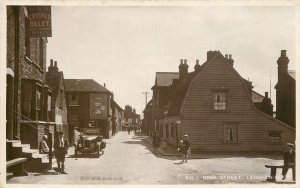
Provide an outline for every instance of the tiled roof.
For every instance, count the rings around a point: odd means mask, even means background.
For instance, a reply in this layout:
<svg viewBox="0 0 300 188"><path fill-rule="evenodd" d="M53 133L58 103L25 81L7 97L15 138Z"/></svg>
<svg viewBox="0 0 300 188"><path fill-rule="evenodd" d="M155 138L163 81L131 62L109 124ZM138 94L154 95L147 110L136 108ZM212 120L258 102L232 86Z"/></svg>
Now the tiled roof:
<svg viewBox="0 0 300 188"><path fill-rule="evenodd" d="M252 101L255 103L259 102L260 104L263 100L264 98L265 97L260 94L254 91L252 91Z"/></svg>
<svg viewBox="0 0 300 188"><path fill-rule="evenodd" d="M288 73L292 78L296 79L296 71L294 70L289 70Z"/></svg>
<svg viewBox="0 0 300 188"><path fill-rule="evenodd" d="M109 93L111 92L104 87L92 79L65 79L65 90L71 92L69 91L84 92L109 92Z"/></svg>
<svg viewBox="0 0 300 188"><path fill-rule="evenodd" d="M179 73L177 72L156 72L156 82L157 86L168 86L172 84L173 79L178 79L179 77Z"/></svg>

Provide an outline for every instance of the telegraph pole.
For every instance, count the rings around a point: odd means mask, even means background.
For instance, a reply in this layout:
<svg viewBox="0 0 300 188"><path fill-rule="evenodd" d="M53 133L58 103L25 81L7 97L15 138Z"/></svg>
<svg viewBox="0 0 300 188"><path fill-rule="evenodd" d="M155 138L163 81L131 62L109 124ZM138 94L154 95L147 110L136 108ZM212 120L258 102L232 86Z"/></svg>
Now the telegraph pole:
<svg viewBox="0 0 300 188"><path fill-rule="evenodd" d="M143 93L145 96L145 108L147 105L147 97L149 93L150 92L143 92Z"/></svg>

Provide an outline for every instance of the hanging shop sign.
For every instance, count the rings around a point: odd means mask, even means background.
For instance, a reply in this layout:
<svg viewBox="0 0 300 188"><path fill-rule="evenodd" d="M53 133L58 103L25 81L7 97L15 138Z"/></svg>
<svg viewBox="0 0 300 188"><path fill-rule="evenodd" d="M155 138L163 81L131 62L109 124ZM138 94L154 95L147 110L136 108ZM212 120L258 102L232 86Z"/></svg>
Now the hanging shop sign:
<svg viewBox="0 0 300 188"><path fill-rule="evenodd" d="M51 6L29 6L27 7L28 13L28 25L27 23L28 28L28 32L30 37L52 37L51 16Z"/></svg>

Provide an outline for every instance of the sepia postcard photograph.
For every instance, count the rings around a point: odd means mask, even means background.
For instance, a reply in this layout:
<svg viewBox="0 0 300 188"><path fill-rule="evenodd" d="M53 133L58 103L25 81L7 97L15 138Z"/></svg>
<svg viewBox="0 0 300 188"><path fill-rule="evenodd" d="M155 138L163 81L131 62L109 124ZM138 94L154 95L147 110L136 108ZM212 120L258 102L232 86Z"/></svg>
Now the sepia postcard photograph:
<svg viewBox="0 0 300 188"><path fill-rule="evenodd" d="M223 186L288 187L297 187L296 164L296 74L299 61L299 4L295 1L150 1L6 1L1 4L1 86L0 90L1 114L1 148L1 180L0 187L89 186L157 185L162 186Z"/></svg>

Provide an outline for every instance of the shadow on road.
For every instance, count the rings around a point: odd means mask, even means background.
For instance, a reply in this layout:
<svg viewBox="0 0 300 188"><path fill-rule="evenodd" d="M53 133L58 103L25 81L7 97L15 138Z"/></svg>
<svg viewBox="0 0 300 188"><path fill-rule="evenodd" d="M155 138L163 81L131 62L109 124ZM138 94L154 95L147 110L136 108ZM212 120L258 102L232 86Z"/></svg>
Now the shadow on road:
<svg viewBox="0 0 300 188"><path fill-rule="evenodd" d="M101 157L98 157L98 154L97 153L89 154L84 153L82 154L78 154L76 157L73 153L73 155L66 156L66 158L97 158L101 158L102 155L99 156Z"/></svg>
<svg viewBox="0 0 300 188"><path fill-rule="evenodd" d="M142 141L141 140L139 141L127 141L121 143L132 144L141 144Z"/></svg>

